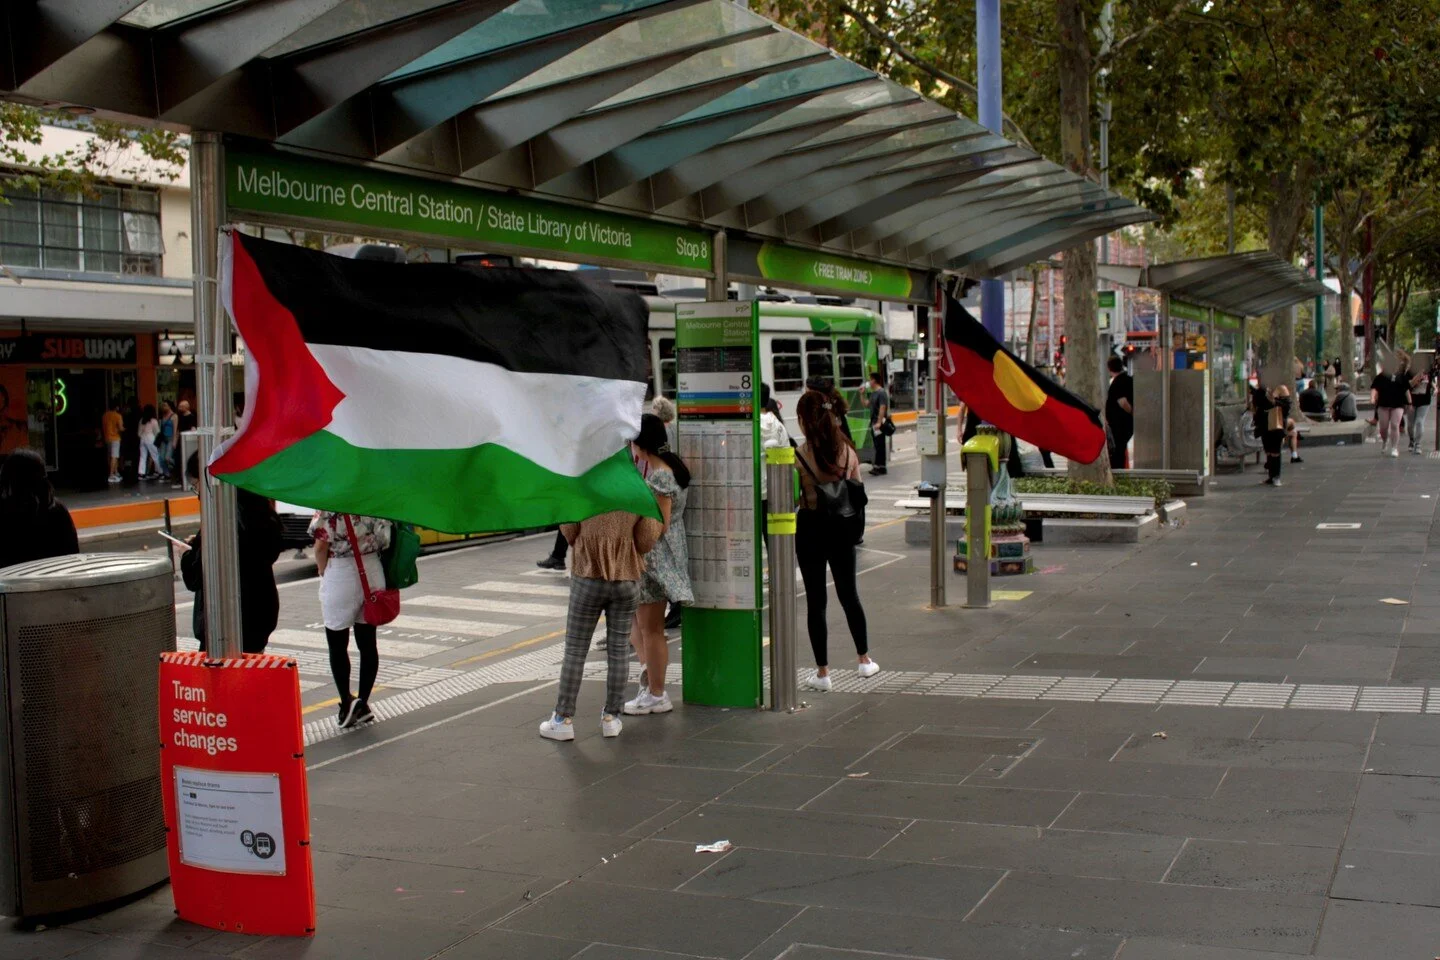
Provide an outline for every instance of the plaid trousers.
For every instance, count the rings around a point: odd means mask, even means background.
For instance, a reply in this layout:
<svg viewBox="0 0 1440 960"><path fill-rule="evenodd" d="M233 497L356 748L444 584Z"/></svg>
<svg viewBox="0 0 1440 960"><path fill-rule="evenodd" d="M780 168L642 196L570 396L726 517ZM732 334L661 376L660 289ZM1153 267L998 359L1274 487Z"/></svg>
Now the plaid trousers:
<svg viewBox="0 0 1440 960"><path fill-rule="evenodd" d="M638 597L638 584L634 581L610 581L572 577L568 611L565 652L559 680L559 691L555 713L563 717L573 717L589 649L601 612L605 614L607 625L607 671L605 712L616 716L622 712L630 653L630 638Z"/></svg>

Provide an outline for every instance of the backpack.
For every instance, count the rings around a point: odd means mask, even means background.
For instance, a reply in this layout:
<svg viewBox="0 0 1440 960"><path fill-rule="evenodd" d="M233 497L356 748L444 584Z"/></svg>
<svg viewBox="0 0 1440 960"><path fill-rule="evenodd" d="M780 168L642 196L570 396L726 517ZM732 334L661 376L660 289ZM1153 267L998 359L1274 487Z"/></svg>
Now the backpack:
<svg viewBox="0 0 1440 960"><path fill-rule="evenodd" d="M862 481L845 478L822 483L804 456L796 456L804 468L811 475L816 490L816 512L826 516L827 522L836 533L841 543L856 544L862 538L864 527L864 508L869 501Z"/></svg>

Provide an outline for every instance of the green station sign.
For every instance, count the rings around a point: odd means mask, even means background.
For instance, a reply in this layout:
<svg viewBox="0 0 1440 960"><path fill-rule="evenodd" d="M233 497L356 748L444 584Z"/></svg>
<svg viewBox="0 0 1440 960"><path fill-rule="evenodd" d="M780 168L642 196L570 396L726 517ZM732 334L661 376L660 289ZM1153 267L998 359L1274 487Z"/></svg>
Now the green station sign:
<svg viewBox="0 0 1440 960"><path fill-rule="evenodd" d="M1209 311L1205 308L1176 299L1171 298L1169 306L1169 315L1173 318L1196 322L1209 322Z"/></svg>
<svg viewBox="0 0 1440 960"><path fill-rule="evenodd" d="M226 152L226 204L231 213L347 224L362 232L367 229L444 238L481 250L491 245L555 255L557 259L600 261L704 273L712 272L713 241L709 233L677 225L367 167L336 163L292 154L228 145Z"/></svg>
<svg viewBox="0 0 1440 960"><path fill-rule="evenodd" d="M911 270L899 266L865 261L767 241L761 244L756 260L760 276L764 279L805 288L816 287L860 294L880 299L901 300L911 298L913 287Z"/></svg>

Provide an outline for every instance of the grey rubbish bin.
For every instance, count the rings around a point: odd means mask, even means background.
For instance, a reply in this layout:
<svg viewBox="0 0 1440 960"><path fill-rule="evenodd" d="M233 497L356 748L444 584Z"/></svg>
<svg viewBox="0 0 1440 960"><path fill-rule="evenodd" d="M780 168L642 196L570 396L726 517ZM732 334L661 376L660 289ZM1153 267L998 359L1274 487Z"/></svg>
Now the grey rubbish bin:
<svg viewBox="0 0 1440 960"><path fill-rule="evenodd" d="M29 919L91 906L137 892L166 879L168 870L161 798L157 692L159 653L176 648L172 566L164 556L84 554L37 561L0 569L0 690L0 913Z"/></svg>

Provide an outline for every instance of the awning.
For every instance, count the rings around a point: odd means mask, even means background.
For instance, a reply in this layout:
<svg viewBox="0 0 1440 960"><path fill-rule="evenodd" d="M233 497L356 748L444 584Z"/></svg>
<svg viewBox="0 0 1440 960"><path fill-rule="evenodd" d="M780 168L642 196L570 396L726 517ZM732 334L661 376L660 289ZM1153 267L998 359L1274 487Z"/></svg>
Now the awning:
<svg viewBox="0 0 1440 960"><path fill-rule="evenodd" d="M1153 219L1147 211L729 0L15 0L0 15L0 97L40 105L89 107L118 118L224 133L301 153L696 227L725 228L753 239L917 270L959 269L976 276L994 275L1118 227Z"/></svg>
<svg viewBox="0 0 1440 960"><path fill-rule="evenodd" d="M1255 251L1200 259L1177 261L1143 268L1103 265L1098 268L1100 278L1125 285L1157 290L1181 301L1239 316L1263 316L1288 306L1330 293L1329 289L1299 268L1268 251Z"/></svg>

